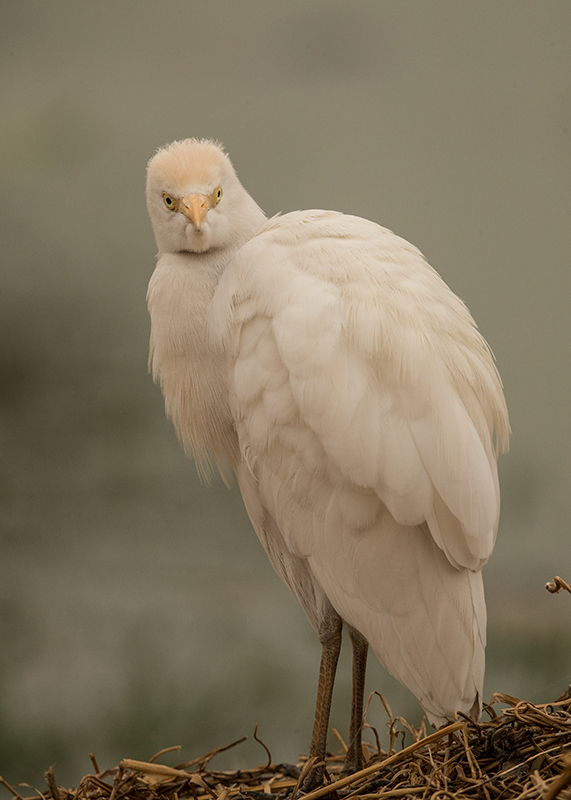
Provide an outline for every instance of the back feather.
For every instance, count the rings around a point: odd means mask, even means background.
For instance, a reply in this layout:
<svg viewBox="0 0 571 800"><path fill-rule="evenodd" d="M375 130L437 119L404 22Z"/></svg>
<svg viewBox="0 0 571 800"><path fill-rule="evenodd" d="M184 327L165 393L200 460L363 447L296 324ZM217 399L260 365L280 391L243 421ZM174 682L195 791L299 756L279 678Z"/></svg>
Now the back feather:
<svg viewBox="0 0 571 800"><path fill-rule="evenodd" d="M510 429L500 381L490 351L467 310L413 246L372 222L331 212L298 212L270 220L234 257L222 275L209 314L210 341L230 356L230 408L235 422L243 465L237 477L252 521L275 566L317 627L324 596L343 618L366 637L383 664L415 693L434 723L441 723L459 709L469 714L478 706L484 673L485 609L480 570L493 548L500 513L495 451L505 447Z"/></svg>

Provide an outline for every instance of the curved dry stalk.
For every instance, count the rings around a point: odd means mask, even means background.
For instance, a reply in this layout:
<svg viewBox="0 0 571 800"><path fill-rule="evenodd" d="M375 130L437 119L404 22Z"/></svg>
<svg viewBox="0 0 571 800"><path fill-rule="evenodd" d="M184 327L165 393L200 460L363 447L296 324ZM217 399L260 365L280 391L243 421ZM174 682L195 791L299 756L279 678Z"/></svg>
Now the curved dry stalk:
<svg viewBox="0 0 571 800"><path fill-rule="evenodd" d="M553 581L546 583L545 588L551 593L559 593L563 589L571 593L571 585L564 580L558 576L555 576Z"/></svg>

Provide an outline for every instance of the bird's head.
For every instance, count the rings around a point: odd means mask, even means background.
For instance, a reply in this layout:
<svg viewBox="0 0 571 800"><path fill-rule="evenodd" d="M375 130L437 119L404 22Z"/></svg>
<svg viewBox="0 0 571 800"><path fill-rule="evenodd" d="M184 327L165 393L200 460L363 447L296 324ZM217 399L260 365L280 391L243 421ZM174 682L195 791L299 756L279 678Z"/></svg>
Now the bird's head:
<svg viewBox="0 0 571 800"><path fill-rule="evenodd" d="M203 253L214 248L238 247L253 235L263 222L264 215L239 182L229 158L218 144L207 140L189 139L175 142L159 150L149 162L147 173L147 204L160 253L177 252Z"/></svg>

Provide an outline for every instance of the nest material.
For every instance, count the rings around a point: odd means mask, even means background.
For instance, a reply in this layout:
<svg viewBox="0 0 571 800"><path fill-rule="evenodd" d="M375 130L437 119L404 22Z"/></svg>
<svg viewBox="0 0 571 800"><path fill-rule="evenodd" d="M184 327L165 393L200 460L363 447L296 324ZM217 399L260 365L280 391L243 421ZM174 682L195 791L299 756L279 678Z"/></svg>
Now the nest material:
<svg viewBox="0 0 571 800"><path fill-rule="evenodd" d="M544 705L534 705L507 695L495 694L484 712L488 720L475 723L465 717L427 736L425 726L416 729L400 717L394 718L386 701L382 698L389 717L389 752L383 750L373 728L376 745L364 744L365 769L344 778L341 773L346 746L337 733L341 747L340 752L326 758L326 786L304 795L300 789L302 779L314 762L303 757L298 765L274 764L269 753L266 765L247 770L219 771L209 768L210 761L220 752L236 745L243 739L174 768L158 762L166 753L179 748L163 749L147 762L125 759L117 766L101 771L92 754L93 772L82 779L77 789L58 787L52 768L46 774L47 790L27 798L0 778L0 782L19 800L315 800L328 796L335 800L355 797L361 800L381 800L395 797L440 800L462 798L546 800L571 799L571 721L571 696L569 692L556 702ZM507 705L497 713L493 704ZM412 744L404 746L405 738L412 739Z"/></svg>

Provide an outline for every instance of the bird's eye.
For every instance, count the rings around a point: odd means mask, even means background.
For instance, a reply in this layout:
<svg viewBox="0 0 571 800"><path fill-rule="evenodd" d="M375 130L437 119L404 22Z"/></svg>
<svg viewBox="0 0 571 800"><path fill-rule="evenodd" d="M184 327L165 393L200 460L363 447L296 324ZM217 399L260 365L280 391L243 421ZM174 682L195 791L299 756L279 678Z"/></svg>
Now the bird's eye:
<svg viewBox="0 0 571 800"><path fill-rule="evenodd" d="M176 211L178 207L178 200L166 192L163 192L162 196L165 205L169 210Z"/></svg>
<svg viewBox="0 0 571 800"><path fill-rule="evenodd" d="M223 192L221 186L218 186L210 196L211 207L216 206L220 201L222 197Z"/></svg>

